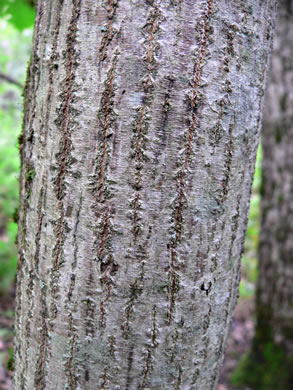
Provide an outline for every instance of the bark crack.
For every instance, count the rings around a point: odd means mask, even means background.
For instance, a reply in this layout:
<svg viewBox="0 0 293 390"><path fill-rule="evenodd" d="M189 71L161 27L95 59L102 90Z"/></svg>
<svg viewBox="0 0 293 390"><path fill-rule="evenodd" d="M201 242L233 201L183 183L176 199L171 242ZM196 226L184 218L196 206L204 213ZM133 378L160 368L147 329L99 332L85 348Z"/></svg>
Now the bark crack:
<svg viewBox="0 0 293 390"><path fill-rule="evenodd" d="M135 281L130 287L130 297L125 309L125 319L124 323L122 327L123 331L123 337L127 339L129 335L130 331L130 322L131 314L132 314L135 303L138 297L142 292L142 289L138 283L140 278L139 278L135 280Z"/></svg>
<svg viewBox="0 0 293 390"><path fill-rule="evenodd" d="M99 49L99 66L106 59L107 55L107 49L113 39L117 33L117 32L113 27L113 20L115 17L118 6L119 0L108 0L107 5L107 17L108 21L107 26L104 27L103 30L105 33L102 39L100 48Z"/></svg>
<svg viewBox="0 0 293 390"><path fill-rule="evenodd" d="M40 132L40 136L42 136L44 131L45 131L43 143L44 146L47 145L48 126L51 109L52 96L53 92L54 75L58 69L57 58L58 60L58 53L57 49L58 45L58 39L60 30L62 10L63 5L64 1L63 0L59 0L57 6L56 14L57 18L56 25L54 29L54 36L52 48L52 53L50 57L49 73L48 78L48 92L45 106L46 108L46 114L44 115L45 119L41 127Z"/></svg>
<svg viewBox="0 0 293 390"><path fill-rule="evenodd" d="M233 131L234 125L230 124L229 127L229 138L228 143L226 149L226 156L225 167L226 169L224 175L224 179L222 183L222 188L223 186L221 200L222 204L225 201L228 194L228 189L230 178L231 173L231 169L233 154Z"/></svg>
<svg viewBox="0 0 293 390"><path fill-rule="evenodd" d="M132 221L133 225L132 230L135 242L142 229L140 222L141 220L141 216L139 211L141 207L142 174L144 155L145 133L147 125L147 112L151 102L153 87L152 71L153 71L155 62L154 57L154 34L158 28L159 10L158 6L156 4L152 4L153 10L148 18L146 25L144 26L148 31L146 42L147 42L148 46L145 58L147 70L147 74L143 81L144 94L143 105L139 108L137 120L134 123L134 135L133 139L134 149L135 171L135 181L133 186L135 191L134 199L132 200L131 205L133 210L132 217Z"/></svg>
<svg viewBox="0 0 293 390"><path fill-rule="evenodd" d="M53 251L54 261L50 286L52 298L51 307L51 313L52 319L56 318L58 310L57 307L57 301L59 286L59 271L63 249L65 225L65 215L63 199L65 195L65 177L70 155L71 142L70 131L70 108L72 99L75 67L78 66L77 59L78 54L75 48L78 20L80 16L81 0L73 0L72 9L72 13L70 23L68 30L67 39L66 62L65 61L66 73L64 99L61 108L59 117L56 119L55 123L60 126L60 130L62 131L62 138L60 142L60 149L56 156L59 162L59 171L54 181L57 201L57 205L60 215L55 231L56 231L56 244Z"/></svg>
<svg viewBox="0 0 293 390"><path fill-rule="evenodd" d="M134 346L133 343L130 347L128 354L127 363L127 370L126 385L125 389L128 390L130 390L130 388L132 380L131 375L131 371L133 363L133 356L134 350Z"/></svg>
<svg viewBox="0 0 293 390"><path fill-rule="evenodd" d="M48 319L48 314L46 302L46 287L44 286L41 290L41 322L40 333L39 348L38 355L36 361L36 369L34 375L34 385L37 390L44 390L46 383L46 362L48 350L48 327L47 323Z"/></svg>
<svg viewBox="0 0 293 390"><path fill-rule="evenodd" d="M153 304L152 317L152 325L151 338L151 342L149 346L147 348L146 354L145 363L142 374L142 381L139 387L139 390L141 390L148 386L148 384L150 373L152 369L152 362L154 349L158 346L157 335L156 314L157 316L157 306Z"/></svg>
<svg viewBox="0 0 293 390"><path fill-rule="evenodd" d="M97 249L97 258L100 263L100 269L102 276L103 287L105 290L105 296L100 303L100 317L99 324L102 329L106 324L106 313L105 304L109 301L111 294L111 290L112 284L111 275L115 275L119 267L115 262L113 256L113 252L111 248L111 240L112 236L111 219L113 212L113 208L109 200L112 196L111 188L106 185L106 169L109 164L108 158L109 156L109 141L113 137L112 126L114 122L115 113L113 109L115 92L115 85L114 81L115 77L115 69L118 59L118 51L113 57L110 68L107 74L107 78L104 84L105 87L102 95L98 117L102 131L101 138L101 151L98 146L95 165L95 172L93 175L93 191L97 193L95 211L96 215L101 216L101 221L97 229L99 238L96 239L95 246ZM100 211L99 205L105 204Z"/></svg>
<svg viewBox="0 0 293 390"><path fill-rule="evenodd" d="M73 233L73 239L74 253L74 257L72 265L72 270L76 267L77 263L78 246L77 239L77 235L78 227L80 223L80 214L82 206L82 200L83 202L82 195L80 197L77 213L76 216L76 220Z"/></svg>
<svg viewBox="0 0 293 390"><path fill-rule="evenodd" d="M106 390L108 389L104 386L106 386L108 381L107 372L108 370L106 366L104 369L103 378L102 376L102 381L103 381L101 386L101 390Z"/></svg>
<svg viewBox="0 0 293 390"><path fill-rule="evenodd" d="M97 168L99 165L99 169L97 173L98 183L98 200L101 201L105 200L105 192L104 173L106 165L108 146L109 139L112 137L111 126L113 119L114 114L113 107L114 101L113 99L115 94L114 91L114 87L115 67L117 63L118 55L115 55L105 83L105 90L104 90L101 102L101 107L98 113L98 118L100 118L100 122L103 130L102 141L102 153L99 163L97 160Z"/></svg>
<svg viewBox="0 0 293 390"><path fill-rule="evenodd" d="M68 376L69 386L70 390L75 390L77 385L77 382L75 372L75 366L74 364L75 354L76 334L75 329L73 325L73 317L71 313L69 313L69 327L70 347L70 356L68 362Z"/></svg>
<svg viewBox="0 0 293 390"><path fill-rule="evenodd" d="M42 179L42 187L41 185L40 193L37 206L37 215L38 213L37 222L37 231L35 237L35 244L36 246L34 258L35 273L38 275L39 273L39 257L41 242L41 234L44 215L42 211L44 193L46 193L46 189L44 189L45 182L46 184L47 182L47 177L44 175Z"/></svg>
<svg viewBox="0 0 293 390"><path fill-rule="evenodd" d="M175 390L180 390L181 387L182 377L183 370L181 364L179 364L178 367L177 378L176 383L174 389Z"/></svg>
<svg viewBox="0 0 293 390"><path fill-rule="evenodd" d="M197 113L198 99L198 89L201 77L201 73L207 47L207 39L209 28L209 22L212 11L213 0L207 0L207 9L203 19L203 28L202 37L200 45L200 52L198 60L195 67L193 82L193 89L191 101L191 108L192 112L191 117L191 122L188 130L184 161L178 175L177 186L177 195L173 215L174 224L173 229L174 231L168 245L170 249L170 258L168 280L169 278L169 286L168 291L169 297L168 320L169 324L173 321L176 299L176 294L179 284L179 276L175 269L177 257L177 248L181 240L183 228L183 210L186 200L184 192L185 182L185 178L189 165L191 153L193 145L193 139L198 121Z"/></svg>
<svg viewBox="0 0 293 390"><path fill-rule="evenodd" d="M106 315L105 304L109 301L111 294L111 280L109 276L108 272L105 272L103 276L103 282L105 286L106 290L106 293L104 299L103 298L100 304L100 314L101 312L100 321L100 327L105 327L106 323Z"/></svg>

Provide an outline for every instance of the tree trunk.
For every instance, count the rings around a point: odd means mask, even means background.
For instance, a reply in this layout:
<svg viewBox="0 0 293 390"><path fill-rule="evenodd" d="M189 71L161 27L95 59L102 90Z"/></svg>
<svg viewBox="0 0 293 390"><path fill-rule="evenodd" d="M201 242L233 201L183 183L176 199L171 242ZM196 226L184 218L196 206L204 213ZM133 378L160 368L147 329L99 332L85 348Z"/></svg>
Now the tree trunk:
<svg viewBox="0 0 293 390"><path fill-rule="evenodd" d="M245 382L249 384L253 389L262 390L291 390L293 386L293 238L293 177L292 173L293 161L293 97L292 93L293 83L293 1L282 0L280 4L280 11L277 23L269 84L266 95L262 141L263 149L263 176L261 210L261 229L259 249L259 274L256 305L256 334L248 361L244 364L247 373L242 374Z"/></svg>
<svg viewBox="0 0 293 390"><path fill-rule="evenodd" d="M215 388L232 311L238 294L239 269L259 132L265 77L276 8L275 0L262 1L124 0L95 1L91 0L50 0L38 2L33 51L26 88L24 124L20 147L22 157L18 279L16 317L16 359L15 390L170 389L206 390Z"/></svg>

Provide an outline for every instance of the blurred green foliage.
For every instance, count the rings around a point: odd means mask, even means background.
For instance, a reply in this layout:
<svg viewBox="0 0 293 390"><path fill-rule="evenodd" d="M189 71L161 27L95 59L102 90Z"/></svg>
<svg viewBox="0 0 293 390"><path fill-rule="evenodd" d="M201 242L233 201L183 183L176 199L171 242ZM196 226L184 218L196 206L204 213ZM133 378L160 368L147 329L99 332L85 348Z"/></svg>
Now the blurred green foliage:
<svg viewBox="0 0 293 390"><path fill-rule="evenodd" d="M264 340L258 340L257 356L255 350L250 351L243 355L238 365L234 371L231 378L231 383L239 389L246 390L248 385L250 389L257 390L292 390L292 385L293 375L292 371L293 363L293 355L288 356L288 354L285 349L281 344L277 344L273 341L267 341L263 343Z"/></svg>
<svg viewBox="0 0 293 390"><path fill-rule="evenodd" d="M260 199L261 177L261 164L262 156L261 143L258 149L257 156L254 179L253 183L251 200L250 203L250 210L243 255L242 260L242 275L239 290L241 298L249 298L253 296L255 291L255 285L257 278L257 254L259 238L260 218Z"/></svg>
<svg viewBox="0 0 293 390"><path fill-rule="evenodd" d="M8 291L14 279L17 260L15 242L17 231L17 226L14 221L18 203L18 175L20 162L17 147L17 138L21 128L22 114L22 92L20 88L4 80L0 79L0 129L1 133L0 140L0 247L0 293L2 294ZM4 19L0 20L0 72L24 84L26 65L30 55L31 49L32 29L20 31L13 25Z"/></svg>
<svg viewBox="0 0 293 390"><path fill-rule="evenodd" d="M34 21L35 15L34 0L0 0L0 19L6 18L10 23L14 25L15 28L21 31L28 28L32 27Z"/></svg>

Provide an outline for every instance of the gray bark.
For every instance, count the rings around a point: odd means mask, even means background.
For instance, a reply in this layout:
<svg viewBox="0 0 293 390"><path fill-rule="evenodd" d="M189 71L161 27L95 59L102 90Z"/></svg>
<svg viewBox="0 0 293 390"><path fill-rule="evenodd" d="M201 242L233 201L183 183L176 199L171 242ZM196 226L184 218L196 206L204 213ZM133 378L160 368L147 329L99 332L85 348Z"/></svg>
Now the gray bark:
<svg viewBox="0 0 293 390"><path fill-rule="evenodd" d="M275 0L262 1L122 0L95 1L91 0L38 1L33 53L26 86L24 123L21 150L22 157L18 279L16 317L16 359L15 390L142 389L206 390L215 388L232 311L238 294L239 270L259 131L266 70L275 15Z"/></svg>

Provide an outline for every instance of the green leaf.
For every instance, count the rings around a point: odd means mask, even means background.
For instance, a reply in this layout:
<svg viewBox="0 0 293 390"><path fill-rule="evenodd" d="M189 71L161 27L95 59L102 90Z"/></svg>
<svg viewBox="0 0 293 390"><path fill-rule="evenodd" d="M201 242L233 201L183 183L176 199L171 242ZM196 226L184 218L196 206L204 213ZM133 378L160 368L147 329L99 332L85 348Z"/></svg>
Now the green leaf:
<svg viewBox="0 0 293 390"><path fill-rule="evenodd" d="M28 0L0 0L0 18L8 17L9 22L13 24L18 30L23 30L32 26L34 22L35 16L35 10L32 1Z"/></svg>

